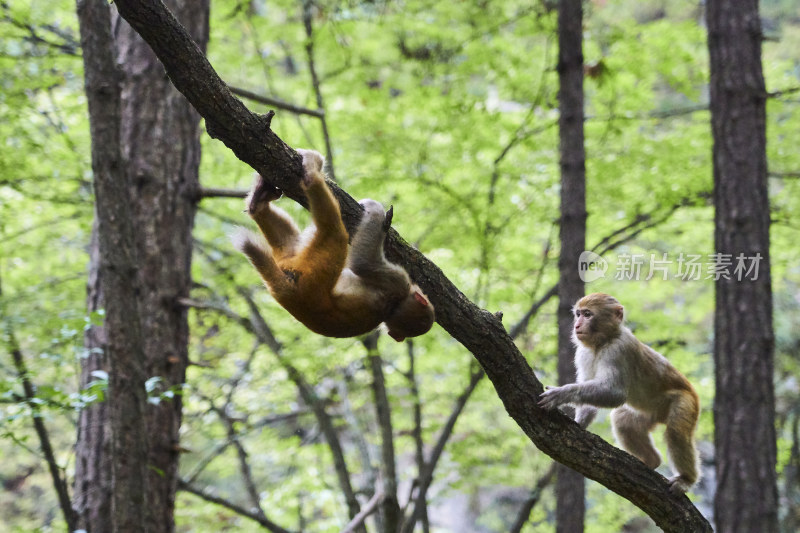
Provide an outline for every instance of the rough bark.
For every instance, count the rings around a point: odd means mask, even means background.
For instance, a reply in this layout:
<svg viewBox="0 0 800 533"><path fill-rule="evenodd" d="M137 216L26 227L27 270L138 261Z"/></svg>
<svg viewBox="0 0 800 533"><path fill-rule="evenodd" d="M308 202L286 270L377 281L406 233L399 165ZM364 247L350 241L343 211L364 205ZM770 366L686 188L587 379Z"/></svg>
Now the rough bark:
<svg viewBox="0 0 800 533"><path fill-rule="evenodd" d="M146 416L148 443L148 502L150 531L171 531L175 528L173 514L178 477L179 430L181 422L182 398L179 389L185 381L185 372L188 361L188 334L187 308L178 304L178 299L189 296L191 284L190 268L192 249L191 236L199 187L198 170L200 160L199 115L170 82L152 50L126 22L114 19L116 58L124 76L121 106L121 144L130 179L137 233L141 310L141 323L144 334L145 365L147 376L161 378L160 386L152 395L171 389L178 394L149 407ZM169 0L167 6L184 24L193 40L203 51L208 38L209 1Z"/></svg>
<svg viewBox="0 0 800 533"><path fill-rule="evenodd" d="M88 406L80 411L78 423L78 436L76 446L75 481L73 504L79 519L79 528L84 529L91 533L97 531L111 531L111 496L112 492L111 467L111 429L109 423L109 402L103 401ZM80 382L82 388L97 378L94 372L108 372L110 368L108 354L103 348L106 342L106 327L93 323L85 330L84 337L85 358L82 360ZM87 309L90 316L103 308L104 297L100 280L100 254L98 237L97 218L96 216L90 246L90 256L87 286ZM87 52L84 46L84 57Z"/></svg>
<svg viewBox="0 0 800 533"><path fill-rule="evenodd" d="M745 276L741 281L733 268L724 269L726 275L716 281L716 302L714 340L716 392L714 404L717 489L715 499L715 516L718 530L728 533L758 531L777 532L776 440L774 421L772 300L769 255L769 205L767 181L765 116L766 93L761 64L761 31L757 0L709 0L707 7L708 40L710 56L710 105L714 143L713 150L716 254L728 254L735 267L739 253L748 258L761 257L757 276Z"/></svg>
<svg viewBox="0 0 800 533"><path fill-rule="evenodd" d="M565 416L539 409L535 403L543 388L497 316L475 306L446 278L438 267L402 240L392 229L385 245L390 260L403 265L429 296L437 309L437 322L475 356L492 382L508 413L542 451L625 497L644 510L667 532L710 531L710 526L685 496L671 497L665 479L631 456L617 449L597 436L582 430ZM204 118L210 135L222 141L243 161L251 166L269 181L282 189L287 196L306 206L299 186L302 170L300 156L269 129L270 116L260 116L251 112L233 96L185 31L158 0L117 0L115 4L120 12L154 49L173 82ZM355 200L333 184L331 189L339 201L346 226L352 231L360 218L361 208Z"/></svg>
<svg viewBox="0 0 800 533"><path fill-rule="evenodd" d="M575 382L574 347L571 341L572 319L571 307L584 293L584 286L579 274L578 263L581 252L585 250L586 217L585 176L583 73L582 38L582 0L561 0L558 9L558 26L559 56L557 68L559 76L559 133L560 137L561 201L559 273L558 294L559 300L557 316L558 328L558 384ZM583 531L585 511L584 494L584 477L579 473L561 465L556 472L556 530L560 533L579 533Z"/></svg>
<svg viewBox="0 0 800 533"><path fill-rule="evenodd" d="M110 401L92 405L80 414L76 470L75 506L79 511L82 527L90 531L110 531L122 501L131 510L124 515L137 522L125 531L172 531L178 460L178 434L181 418L181 397L177 389L184 381L187 358L188 327L185 308L176 302L190 293L191 232L199 186L197 180L200 150L198 134L199 115L172 86L149 46L102 1L86 0L79 2L93 145L93 165L97 186L97 239L92 246L88 293L89 312L106 309L105 325L88 328L84 341L88 356L82 365L82 386L96 378L95 370L110 371ZM204 45L208 36L208 2L170 1L170 8L186 23L195 39ZM156 405L146 405L145 379L159 376L162 390L172 389L179 394ZM130 474L109 476L110 466L123 469L127 464L145 479L134 484ZM108 292L108 275L121 276L126 293ZM114 354L114 345L128 348L132 369L116 366L125 361ZM112 440L122 446L138 446L121 460L110 446ZM119 195L111 206L102 186L106 182ZM125 254L125 263L107 265L109 254ZM117 416L126 416L130 423L117 429ZM126 387L131 387L130 397L117 400ZM128 341L126 336L141 334L137 342ZM125 321L115 326L113 316Z"/></svg>
<svg viewBox="0 0 800 533"><path fill-rule="evenodd" d="M92 164L96 202L96 247L92 254L91 281L97 284L90 288L90 310L96 310L97 298L102 294L106 300L103 332L93 328L86 332L88 358L83 362L82 385L93 379L92 370L109 369L108 401L84 410L80 415L76 470L76 506L81 525L90 532L111 531L147 531L145 497L147 493L145 409L146 402L143 341L138 320L139 313L136 251L128 177L121 155L119 137L120 97L119 73L112 57L109 9L105 2L87 0L78 2L78 8L92 143ZM101 488L110 488L108 493L99 496Z"/></svg>

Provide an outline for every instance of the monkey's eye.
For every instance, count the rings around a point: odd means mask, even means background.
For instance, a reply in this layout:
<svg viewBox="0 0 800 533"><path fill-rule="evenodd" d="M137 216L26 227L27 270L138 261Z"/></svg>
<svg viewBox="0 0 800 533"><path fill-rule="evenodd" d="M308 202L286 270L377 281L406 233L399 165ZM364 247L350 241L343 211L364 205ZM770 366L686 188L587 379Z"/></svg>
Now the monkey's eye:
<svg viewBox="0 0 800 533"><path fill-rule="evenodd" d="M586 318L590 318L593 316L592 312L588 310L584 310L583 312L583 316Z"/></svg>

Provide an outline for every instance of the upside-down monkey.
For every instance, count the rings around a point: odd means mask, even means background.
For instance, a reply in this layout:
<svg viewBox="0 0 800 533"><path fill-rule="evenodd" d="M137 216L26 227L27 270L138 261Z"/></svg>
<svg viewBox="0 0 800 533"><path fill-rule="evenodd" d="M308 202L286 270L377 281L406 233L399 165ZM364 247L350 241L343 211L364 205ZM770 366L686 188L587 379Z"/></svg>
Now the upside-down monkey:
<svg viewBox="0 0 800 533"><path fill-rule="evenodd" d="M656 425L662 423L666 425L665 437L669 458L676 475L669 479L671 493L678 494L685 492L699 479L698 457L694 442L694 434L699 415L699 399L690 382L660 354L638 340L624 324L624 308L614 297L599 292L581 298L573 308L575 319L572 339L576 347L575 360L577 383L550 388L541 395L539 405L549 410L563 404L576 405L575 421L585 429L596 415L598 407L615 408L611 413L612 425L617 440L623 448L654 470L661 462L661 457L654 446L650 433Z"/></svg>
<svg viewBox="0 0 800 533"><path fill-rule="evenodd" d="M269 185L260 175L245 201L247 212L260 228L269 246L247 231L241 232L233 238L235 246L248 257L280 305L312 331L328 337L350 337L367 333L385 321L390 336L397 341L424 334L431 328L434 321L434 308L418 286L412 282L403 268L386 260L383 250L384 239L391 223L393 209L386 212L379 202L367 199L360 201L364 213L350 245L338 203L328 187L322 174L323 156L314 150L297 150L303 158L304 175L300 184L307 196L314 225L301 234L290 215L270 203L281 196L281 190Z"/></svg>

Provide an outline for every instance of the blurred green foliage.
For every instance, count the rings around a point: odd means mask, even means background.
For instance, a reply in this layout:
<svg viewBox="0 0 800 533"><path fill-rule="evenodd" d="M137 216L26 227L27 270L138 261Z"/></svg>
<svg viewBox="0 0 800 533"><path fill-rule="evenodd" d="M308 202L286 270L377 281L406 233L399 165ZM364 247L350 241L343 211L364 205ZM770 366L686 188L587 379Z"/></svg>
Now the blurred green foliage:
<svg viewBox="0 0 800 533"><path fill-rule="evenodd" d="M509 328L557 281L559 177L555 12L545 3L510 0L471 2L322 0L314 4L312 44L331 139L336 178L355 198L370 197L395 207L395 229L432 259L467 296L491 311L501 311ZM676 280L674 263L680 253L710 254L713 246L711 143L707 98L708 64L702 14L695 1L611 0L585 4L587 203L589 248L620 236L622 242L604 254L611 266L605 278L587 285L587 291L613 292L624 304L634 333L663 352L696 384L704 407L698 436L707 451L713 439L712 280ZM26 358L61 465L72 473L77 409L103 398L105 377L99 374L89 389L77 390L83 328L103 317L85 317L87 251L93 215L89 137L74 1L0 1L0 275L3 336L13 330ZM209 310L192 312L191 366L184 398L182 473L220 496L247 506L238 460L217 410L224 408L246 449L267 516L288 528L336 532L348 521L324 438L281 361L232 320ZM248 316L242 292L253 296L283 347L282 355L312 384L339 428L356 487L371 492L368 464L377 465L379 439L365 349L358 339L332 340L312 335L273 302L247 263L228 244L234 226L247 224L238 199L204 199L195 224L194 296ZM800 271L797 248L800 146L800 12L791 0L762 1L765 22L764 69L768 90L768 151L773 212L772 244L780 471L791 459L791 425L800 412L798 374ZM456 508L483 530L506 531L528 491L550 465L506 414L488 381L473 393L438 466L430 498L432 509ZM208 56L228 84L314 109L317 100L309 71L300 1L213 0ZM401 482L404 498L414 477L413 404L422 404L422 438L429 451L474 369L471 355L438 327L412 345L418 398L409 379L409 347L381 338ZM31 471L20 487L0 489L0 518L14 531L60 531L56 502L11 359L0 343L0 482ZM517 342L542 382L555 383L555 300L536 315ZM257 524L183 492L176 508L179 531L257 531ZM203 135L202 185L247 189L253 173L218 142ZM596 483L587 483L587 531L617 531L643 513ZM290 146L325 149L318 119L279 111L271 126ZM672 259L669 279L616 280L621 254ZM553 531L553 493L546 490L525 531ZM304 223L309 219L299 206L283 199L280 204ZM606 416L592 428L611 441ZM696 499L703 510L711 504L702 486ZM264 113L268 107L248 101L249 108Z"/></svg>

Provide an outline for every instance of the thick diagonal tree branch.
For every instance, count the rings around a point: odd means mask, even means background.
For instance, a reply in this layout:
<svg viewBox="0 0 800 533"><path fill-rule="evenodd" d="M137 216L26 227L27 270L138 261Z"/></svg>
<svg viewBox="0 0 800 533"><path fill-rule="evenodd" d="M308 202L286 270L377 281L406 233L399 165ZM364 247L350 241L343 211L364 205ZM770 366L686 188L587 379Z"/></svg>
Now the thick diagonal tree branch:
<svg viewBox="0 0 800 533"><path fill-rule="evenodd" d="M537 398L544 389L497 316L476 306L448 280L437 266L391 231L385 248L389 259L404 266L436 306L438 323L474 355L492 382L507 411L538 448L558 461L599 482L644 510L664 530L670 532L711 532L710 525L685 496L672 497L664 478L628 454L614 447L598 436L580 429L577 424L559 413L543 411L537 407ZM302 172L300 156L269 129L271 115L261 116L250 112L228 89L187 33L159 0L117 0L115 4L120 13L149 44L162 62L171 80L203 117L210 135L220 140L240 158L294 200L306 205L298 185ZM335 185L330 185L339 202L346 227L353 230L362 210L355 200Z"/></svg>

